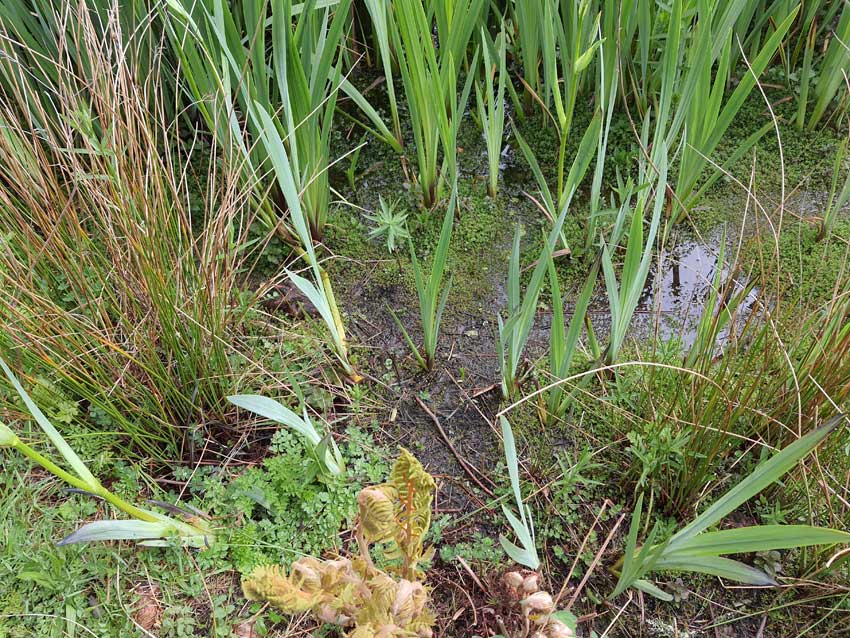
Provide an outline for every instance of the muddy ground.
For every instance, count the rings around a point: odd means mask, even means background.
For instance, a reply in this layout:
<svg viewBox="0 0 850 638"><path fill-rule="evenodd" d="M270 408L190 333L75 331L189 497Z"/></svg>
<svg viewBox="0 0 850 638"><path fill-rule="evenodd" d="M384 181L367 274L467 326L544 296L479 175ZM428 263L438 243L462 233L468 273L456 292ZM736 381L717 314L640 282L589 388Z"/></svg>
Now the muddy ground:
<svg viewBox="0 0 850 638"><path fill-rule="evenodd" d="M401 445L413 450L438 480L434 516L449 515L453 521L442 533L441 544L474 543L483 537L495 538L505 529L497 498L504 493L502 449L495 416L505 405L500 394L495 313L505 310L504 280L500 273L479 273L487 279L486 292L465 310L453 306L451 297L441 332L438 362L432 373L420 371L386 307L391 306L418 342L418 305L408 284L376 281L376 267L365 260L354 269L361 274L347 283L343 304L364 370L387 370L382 379L371 376L370 383L385 403L379 439L388 446ZM581 523L575 526L575 545L563 549L572 554L592 529L594 538L587 548L598 560L573 609L582 619L582 636L609 631L608 636L694 636L753 637L765 634L761 616L742 619L706 632L700 630L738 612L737 604L748 607L755 601L752 592L728 593L712 582L701 583L697 599L670 606L636 595L623 615L618 615L623 601L611 602L602 599L616 581L605 569L618 559L628 520L616 517L591 525L603 504L631 503L630 487L616 484L582 506ZM633 338L645 341L654 334L689 344L713 278L723 234L715 230L704 243L691 236L667 252L655 266L635 320ZM440 612L439 635L449 637L487 636L498 632L498 620L515 614L498 581L503 566L488 572L489 566L456 560L447 562L438 558L428 577ZM527 349L529 367L546 351L552 318L551 310L540 310ZM571 447L576 437L566 429L540 433L553 445L552 453ZM592 303L591 317L598 336L604 337L608 322L603 295ZM570 568L556 560L545 569L552 590L561 589ZM504 258L510 247L511 231L507 226L503 238L491 250ZM572 598L580 579L572 578L563 592L563 601ZM547 477L531 475L540 490L546 490ZM614 537L603 552L596 554L612 530ZM711 601L727 600L729 608Z"/></svg>
<svg viewBox="0 0 850 638"><path fill-rule="evenodd" d="M357 364L380 405L377 439L390 448L399 444L412 450L437 480L434 521L442 520L437 546L482 545L506 531L499 499L508 501L497 413L509 404L500 395L496 313L505 312L508 258L515 225L523 226L523 265L533 261L547 223L529 196L537 191L523 160L508 145L503 156L501 194L493 201L485 194L486 155L474 131L464 137L460 150L461 190L449 264L453 285L440 333L437 362L431 373L420 370L387 308L393 308L415 342L420 343L419 315L405 246L394 257L378 242L365 239L369 226L362 214L376 210L379 193L409 213L408 225L426 269L443 211L417 209L412 166L372 141L359 160L355 191L349 188L340 167L333 181L345 204L334 214L327 241L332 279L351 334ZM525 476L532 480L538 531L553 526L564 533L545 542L542 571L550 588L580 617L580 636L708 636L716 638L762 638L794 635L822 613L813 602L783 613L776 592L726 587L715 579L659 577L659 582L683 593L676 603L661 603L636 592L606 601L617 579L608 570L620 556L635 494L618 465L627 457L617 453L604 460L600 484L577 492L573 511L559 511L550 492L555 458L590 443L598 448L617 449L624 444L587 425L578 407L559 428L541 426L531 401L511 412ZM761 210L733 183L720 181L690 222L676 228L661 255L656 256L628 338L630 353L650 352L667 341L688 348L717 272L749 291L740 316L760 302L760 289L750 285L750 274L729 265L742 255L745 243L784 216L789 222L816 216L823 202L823 174L796 168L790 173L806 175L798 190L788 188L786 206L777 205L782 191L772 182L760 197ZM510 563L487 557L442 556L439 550L428 577L439 614L438 637L490 636L499 633L500 618L510 627L516 614L498 579ZM548 293L544 291L525 353L530 376L522 391L529 393L546 381L533 371L547 351L552 318ZM573 300L588 268L588 253L577 242L574 255L558 257L558 269L565 282L565 316L569 322ZM601 276L589 313L597 338L604 343L609 321ZM579 196L565 228L577 231L587 210ZM547 143L544 135L536 150L544 156Z"/></svg>

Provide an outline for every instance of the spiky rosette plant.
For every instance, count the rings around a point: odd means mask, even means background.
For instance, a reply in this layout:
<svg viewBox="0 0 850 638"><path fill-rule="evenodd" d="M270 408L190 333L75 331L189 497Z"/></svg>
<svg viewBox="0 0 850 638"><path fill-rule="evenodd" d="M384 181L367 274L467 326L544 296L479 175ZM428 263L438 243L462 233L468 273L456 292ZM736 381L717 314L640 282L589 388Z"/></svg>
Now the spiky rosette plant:
<svg viewBox="0 0 850 638"><path fill-rule="evenodd" d="M359 515L354 530L360 554L352 558L340 557L330 560L305 557L294 562L288 575L281 566L260 566L243 581L243 590L247 599L267 601L288 614L311 612L319 621L339 625L345 629L349 638L398 638L414 636L430 638L435 617L428 604L429 594L423 583L424 573L419 565L433 554L433 548L424 548L423 539L430 526L434 481L410 452L402 448L387 483L364 488L358 496ZM371 544L383 543L389 564L384 570L376 568L369 551Z"/></svg>

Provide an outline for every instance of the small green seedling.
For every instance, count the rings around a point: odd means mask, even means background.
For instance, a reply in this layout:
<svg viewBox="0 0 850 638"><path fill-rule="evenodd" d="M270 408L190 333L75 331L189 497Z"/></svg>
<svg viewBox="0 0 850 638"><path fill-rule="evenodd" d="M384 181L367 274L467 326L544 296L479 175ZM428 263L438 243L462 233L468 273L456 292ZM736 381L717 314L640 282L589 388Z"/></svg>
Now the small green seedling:
<svg viewBox="0 0 850 638"><path fill-rule="evenodd" d="M406 227L407 213L396 212L399 202L398 199L389 204L379 195L379 206L373 215L366 215L367 219L374 223L375 227L369 233L370 239L385 238L386 245L388 252L394 253L399 243L404 240L411 239Z"/></svg>
<svg viewBox="0 0 850 638"><path fill-rule="evenodd" d="M416 345L394 311L389 308L391 314L421 367L428 371L433 370L441 320L451 286L451 276L444 287L443 282L452 232L457 198L457 190L455 185L443 222L430 273L426 279L416 255L412 240L408 240L415 282L420 308L420 316L423 335L423 346L421 351Z"/></svg>

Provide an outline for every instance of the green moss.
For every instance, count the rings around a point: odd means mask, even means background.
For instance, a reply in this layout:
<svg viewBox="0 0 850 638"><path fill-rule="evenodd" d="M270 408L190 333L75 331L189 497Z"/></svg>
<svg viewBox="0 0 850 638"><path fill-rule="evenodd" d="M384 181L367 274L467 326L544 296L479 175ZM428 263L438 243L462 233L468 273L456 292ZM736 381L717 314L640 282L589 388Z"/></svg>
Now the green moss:
<svg viewBox="0 0 850 638"><path fill-rule="evenodd" d="M776 280L772 273L779 273L779 292L788 300L797 303L806 308L814 308L832 299L838 286L839 291L844 290L842 283L850 273L850 262L848 258L848 243L850 239L850 218L837 220L830 237L818 240L818 226L805 222L787 222L776 244L773 240L752 243L747 255L747 261L755 270L765 265L764 281L772 286Z"/></svg>
<svg viewBox="0 0 850 638"><path fill-rule="evenodd" d="M455 252L483 251L505 242L506 228L512 227L512 215L510 210L501 199L489 197L486 193L486 184L463 179L459 184L458 192L460 221L457 225L454 235L455 241Z"/></svg>
<svg viewBox="0 0 850 638"><path fill-rule="evenodd" d="M440 559L446 563L452 563L458 556L473 564L486 565L488 569L494 569L507 561L506 556L498 542L491 537L476 532L469 541L458 543L454 545L445 545L440 548Z"/></svg>
<svg viewBox="0 0 850 638"><path fill-rule="evenodd" d="M780 160L784 159L786 187L790 189L801 185L806 189L827 190L831 176L831 166L841 137L830 127L820 127L813 131L797 129L793 122L795 115L795 104L783 101L786 91L768 88L765 93L772 104L778 127L781 146L775 130L771 128L756 145L755 177L757 188L762 192L778 191L781 186L782 170ZM714 160L722 164L734 151L739 143L771 120L771 115L760 92L755 90L749 97L730 126L715 154ZM752 150L733 168L732 173L744 183L748 184L753 163Z"/></svg>

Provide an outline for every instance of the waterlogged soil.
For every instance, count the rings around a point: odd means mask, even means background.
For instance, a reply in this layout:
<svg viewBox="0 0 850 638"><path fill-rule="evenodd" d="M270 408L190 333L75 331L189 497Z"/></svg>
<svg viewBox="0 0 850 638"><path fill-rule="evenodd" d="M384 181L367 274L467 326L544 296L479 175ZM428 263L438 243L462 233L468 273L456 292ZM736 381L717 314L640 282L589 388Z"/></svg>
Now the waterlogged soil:
<svg viewBox="0 0 850 638"><path fill-rule="evenodd" d="M485 195L486 152L470 125L460 145L461 189L448 268L454 282L441 328L436 365L428 372L420 370L388 308L393 309L415 343L421 343L419 308L405 245L391 256L379 240L364 240L371 227L363 214L377 209L379 194L408 214L408 226L427 273L444 209L422 211L411 178L416 168L373 140L363 149L356 168L356 190L350 190L342 173L335 174L336 188L350 204L338 209L328 239L331 275L353 340L358 366L383 404L378 438L388 446L401 445L413 451L437 480L435 526L439 525L438 548L465 545L466 559L438 554L429 575L439 613L438 636L463 637L499 634L499 619L515 620L516 609L504 596L498 580L508 563L490 549L505 528L500 502L513 503L507 489L497 414L509 405L500 394L497 315L505 313L508 258L516 225L523 229L523 265L535 261L541 237L550 225L531 199L538 191L521 155L509 143L502 154L500 194L494 201ZM793 635L810 620L751 611L768 609L777 601L774 592L726 589L715 579L687 579L660 584L683 591L681 599L669 605L635 593L614 603L604 599L617 580L607 570L620 556L634 494L614 467L602 471L603 484L577 496L574 511L557 510L549 496L551 478L543 468L557 468L554 459L594 436L584 429L581 414L572 413L562 428L542 427L531 401L509 413L519 440L523 475L532 481L537 504L548 502L553 506L535 508L538 530L564 528L559 540L546 538L543 555L549 588L571 597L583 574L590 573L571 610L581 617L580 635L744 637ZM746 291L736 317L740 323L760 302L760 290L750 282L748 273L731 267L748 238L784 223L817 218L824 202L823 177L812 179L810 171L787 193L784 207L769 168L757 207L735 183L720 181L688 224L677 226L661 254L655 256L629 332L629 349L650 351L663 342L676 342L683 351L693 344L699 321L716 282L729 283L730 292ZM525 353L525 369L532 371L547 351L552 318L548 292L544 289ZM565 284L565 321L571 320L573 302L587 272L589 253L578 248L572 257L560 255L556 264ZM588 312L596 337L604 345L611 322L601 275ZM565 228L574 248L584 243L579 224L569 217ZM538 157L548 156L545 130L535 142ZM581 193L570 215L587 215ZM540 376L531 375L525 393L540 385ZM735 324L718 336L716 347L721 348ZM599 441L599 447L620 445L622 441ZM574 572L569 566L578 551L581 555ZM552 166L542 167L551 178Z"/></svg>
<svg viewBox="0 0 850 638"><path fill-rule="evenodd" d="M506 405L501 398L495 314L505 310L504 277L491 268L480 276L486 279L486 294L467 309L453 307L451 296L441 332L437 362L433 371L424 373L416 364L386 306L393 308L417 344L419 340L417 299L406 283L375 282L377 270L364 263L345 290L343 306L357 343L362 369L385 372L370 381L386 402L380 435L385 444L407 446L437 478L435 517L448 516L450 521L439 539L440 545L476 544L505 532L497 498L506 496L501 443L495 416ZM734 621L746 610L770 607L771 593L727 591L710 579L682 585L694 591L691 597L671 605L636 595L622 615L618 606L600 598L614 587L615 579L605 569L617 560L629 519L614 517L592 525L601 504L608 498L613 504L631 498L616 482L582 505L581 522L576 524L576 542L564 549L574 553L586 534L593 533L592 553L600 549L601 542L613 531L612 542L598 556L598 563L584 592L573 609L582 619L580 635L588 636L590 629L613 636L718 636L740 638L771 635L765 614ZM689 344L714 280L724 235L719 229L700 238L685 235L655 262L637 312L630 337L647 345L653 335ZM449 637L487 636L498 632L498 619L512 618L517 611L503 595L497 579L505 568L473 561L442 560L438 554L429 576L440 615L438 635ZM545 306L539 311L528 345L529 367L546 349L553 314ZM602 290L597 291L590 314L599 339L604 339L608 318ZM569 573L563 565L549 562L550 588L559 590ZM492 251L504 262L510 245L510 229ZM573 440L567 431L545 433L568 449ZM538 528L560 514L537 508ZM547 477L530 476L537 485L545 488ZM565 592L568 597L579 579L574 575ZM721 280L729 275L728 266L722 266ZM568 300L565 309L567 322L572 308ZM752 291L747 303L755 302L757 293Z"/></svg>
<svg viewBox="0 0 850 638"><path fill-rule="evenodd" d="M412 450L436 477L435 517L448 517L438 545L480 544L484 538L494 539L505 529L497 498L507 499L501 441L495 415L507 404L502 400L499 377L497 313L505 313L507 260L515 222L534 224L532 207L519 207L485 249L454 253L448 269L474 278L476 292L458 288L466 284L455 277L440 335L437 362L432 372L420 370L387 307L393 308L416 344L420 342L418 303L402 259L388 258L378 243L369 245L370 254L358 260L349 257L337 280L345 283L339 295L355 343L361 370L370 371L370 384L385 402L379 437L387 445L400 445ZM682 232L653 265L629 338L647 345L651 336L679 340L684 348L693 342L696 326L714 280L723 241L734 239L717 229L700 237ZM440 635L463 637L498 633L497 617L510 618L517 610L499 595L498 575L505 568L476 561L441 560L439 553L429 576L440 613ZM615 580L605 569L617 560L628 519L611 518L591 525L603 502L628 503L631 498L616 481L581 506L580 522L574 525L575 543L563 546L566 553L574 553L586 534L593 534L592 552L596 552L608 534L614 532L574 610L583 616L582 635L589 635L590 628L601 634L617 615L618 608L600 598L613 588ZM610 631L611 636L654 635L702 635L701 630L721 617L706 603L680 603L675 608L636 598ZM547 351L552 314L543 297L526 350L528 369ZM602 279L589 312L598 338L604 343L609 323ZM733 623L707 635L758 636L761 617ZM539 433L552 444L552 454L572 447L574 435L568 430ZM541 428L529 411L518 410L515 429L522 434ZM711 582L700 582L698 594L708 600L728 598L723 589ZM550 563L551 588L559 589L569 573L562 563ZM561 514L537 509L537 526L542 527ZM566 296L566 321L571 317L573 293ZM546 489L547 476L530 476L541 489ZM721 280L729 276L728 266L722 265ZM563 268L576 268L562 257ZM577 584L575 575L566 592ZM458 224L464 225L463 209Z"/></svg>

